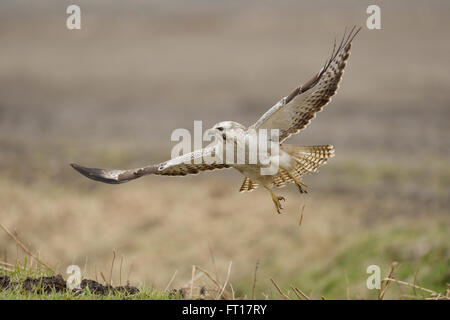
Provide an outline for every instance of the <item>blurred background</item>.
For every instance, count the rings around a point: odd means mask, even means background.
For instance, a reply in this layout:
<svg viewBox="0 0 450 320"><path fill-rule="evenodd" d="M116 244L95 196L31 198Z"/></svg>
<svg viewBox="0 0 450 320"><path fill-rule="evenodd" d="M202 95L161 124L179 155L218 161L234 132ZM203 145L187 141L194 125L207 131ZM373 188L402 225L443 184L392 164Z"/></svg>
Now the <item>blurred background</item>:
<svg viewBox="0 0 450 320"><path fill-rule="evenodd" d="M314 298L374 298L376 293L366 288L366 267L378 264L385 277L393 260L399 262L396 277L442 292L450 280L450 160L450 88L449 57L450 3L446 1L274 1L249 0L209 1L205 0L173 1L32 1L2 0L0 6L0 220L44 260L64 271L69 264L79 264L88 278L98 277L97 272L109 273L113 252L123 260L122 282L129 273L130 283L163 290L176 270L171 288L179 288L190 282L192 265L200 265L224 280L229 262L233 261L230 278L236 295L250 297L257 263L256 298L280 298L268 279L273 278L285 291L293 284ZM205 129L222 120L234 120L250 126L275 102L316 73L330 54L334 39L342 36L345 27L356 25L364 26L357 38L338 94L306 130L291 138L288 143L305 145L334 144L337 155L316 175L304 178L311 192L301 196L292 185L277 192L287 198L283 215L276 215L268 193L261 189L241 195L238 191L243 179L238 172L229 170L182 178L148 177L122 185L107 185L88 180L68 166L72 162L95 167L131 168L167 160L174 144L169 138L175 128L193 129L193 120L202 120ZM11 262L24 256L5 234L0 234L0 259ZM66 29L66 7L72 3L81 6L81 30ZM368 30L365 26L370 3L381 7L381 30ZM408 297L412 290L394 286L386 297ZM117 284L120 276L116 269L113 279ZM303 220L298 223L304 205Z"/></svg>

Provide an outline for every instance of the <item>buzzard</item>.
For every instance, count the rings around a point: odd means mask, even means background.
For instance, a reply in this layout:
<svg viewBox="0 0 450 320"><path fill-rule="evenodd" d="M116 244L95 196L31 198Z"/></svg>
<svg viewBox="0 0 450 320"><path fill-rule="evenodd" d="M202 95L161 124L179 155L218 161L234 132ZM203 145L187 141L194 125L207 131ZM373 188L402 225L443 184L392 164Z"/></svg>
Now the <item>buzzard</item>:
<svg viewBox="0 0 450 320"><path fill-rule="evenodd" d="M330 145L308 146L300 146L283 144L287 138L305 128L315 116L319 112L330 102L332 97L336 92L350 54L351 42L361 29L353 27L349 33L345 32L340 43L334 42L332 53L318 73L305 83L299 86L288 95L280 100L271 108L254 124L248 128L243 125L233 121L226 121L216 124L210 131L218 143L214 143L207 147L171 159L162 163L129 170L89 168L74 164L70 164L73 168L90 179L112 184L119 184L148 175L183 176L209 170L232 168L236 169L245 176L240 192L252 191L260 185L269 191L277 212L281 213L282 208L280 201L286 200L272 191L278 187L282 187L291 182L297 186L300 193L307 193L307 187L301 180L302 176L308 173L316 172L318 168L334 156L334 147ZM243 147L236 144L236 138L243 138L247 144L255 135L249 133L259 132L263 129L270 130L276 130L278 155L278 165L276 170L270 174L262 174L261 169L268 164L262 164L261 160L254 163L233 163L218 161L219 147L228 144L233 145L236 150ZM269 135L268 141L274 142L273 137Z"/></svg>

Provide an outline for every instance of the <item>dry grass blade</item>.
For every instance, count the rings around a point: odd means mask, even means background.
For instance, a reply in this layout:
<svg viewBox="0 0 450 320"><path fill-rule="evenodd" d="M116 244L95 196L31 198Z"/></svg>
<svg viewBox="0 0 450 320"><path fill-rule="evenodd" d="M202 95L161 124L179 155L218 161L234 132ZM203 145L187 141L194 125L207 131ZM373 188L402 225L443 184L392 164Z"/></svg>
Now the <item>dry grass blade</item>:
<svg viewBox="0 0 450 320"><path fill-rule="evenodd" d="M311 300L309 296L308 296L299 289L295 287L294 290L295 291L302 296L307 300Z"/></svg>
<svg viewBox="0 0 450 320"><path fill-rule="evenodd" d="M232 285L230 282L230 287L232 296L232 300L235 300L235 293Z"/></svg>
<svg viewBox="0 0 450 320"><path fill-rule="evenodd" d="M168 291L169 288L173 282L177 274L178 270L175 270L174 274L173 275L167 285L165 289L164 290L164 291Z"/></svg>
<svg viewBox="0 0 450 320"><path fill-rule="evenodd" d="M387 279L383 279L383 281L394 282L403 285L408 286L413 288L418 289L431 294L435 296L442 297L443 295L439 293L429 289L413 284L403 281L391 278L385 278Z"/></svg>
<svg viewBox="0 0 450 320"><path fill-rule="evenodd" d="M230 275L231 271L232 262L231 260L228 268L227 275L227 276L223 286L216 298L216 300L220 298L222 295L226 287L229 280Z"/></svg>
<svg viewBox="0 0 450 320"><path fill-rule="evenodd" d="M200 271L206 275L218 288L220 291L222 288L222 287L218 281L213 277L211 275L208 271L205 270L200 267L196 266L194 266L195 268L196 269ZM221 296L222 296L223 299L229 300L231 297L229 293L225 290L224 290Z"/></svg>
<svg viewBox="0 0 450 320"><path fill-rule="evenodd" d="M181 288L187 288L189 287L190 289L190 284L193 282L191 277L191 279L183 285L182 284ZM194 278L193 278L194 280L194 284L195 282L195 281L202 277L205 274L201 273L198 273L200 274L196 274Z"/></svg>
<svg viewBox="0 0 450 320"><path fill-rule="evenodd" d="M305 205L302 206L301 214L299 220L298 226L301 226L303 218L304 208L305 210Z"/></svg>
<svg viewBox="0 0 450 320"><path fill-rule="evenodd" d="M214 273L217 280L220 281L215 260L215 257L210 243L208 241L208 247L211 259L212 264L214 269Z"/></svg>
<svg viewBox="0 0 450 320"><path fill-rule="evenodd" d="M271 278L270 280L280 294L282 296L287 300L291 300L291 298L284 293L282 291L273 279Z"/></svg>
<svg viewBox="0 0 450 320"><path fill-rule="evenodd" d="M82 276L83 277L85 278L87 275L88 260L88 256L85 257L85 262L83 271Z"/></svg>
<svg viewBox="0 0 450 320"><path fill-rule="evenodd" d="M124 258L122 254L121 257L119 272L119 286L123 285L122 284L122 274L123 258Z"/></svg>
<svg viewBox="0 0 450 320"><path fill-rule="evenodd" d="M12 272L15 270L11 268L4 265L1 265L0 263L0 271L2 270L10 272Z"/></svg>
<svg viewBox="0 0 450 320"><path fill-rule="evenodd" d="M190 284L190 297L194 296L193 295L194 278L195 277L196 267L194 264L192 267L191 281Z"/></svg>
<svg viewBox="0 0 450 320"><path fill-rule="evenodd" d="M303 298L295 289L294 287L290 286L290 287L293 291L295 295L296 295L299 300L302 300Z"/></svg>
<svg viewBox="0 0 450 320"><path fill-rule="evenodd" d="M378 299L381 300L383 300L385 294L389 286L390 282L390 280L387 280L383 289L380 288ZM395 269L398 264L397 262L393 262L391 265L388 277L386 278L388 279L392 278L393 274Z"/></svg>
<svg viewBox="0 0 450 320"><path fill-rule="evenodd" d="M102 272L100 272L100 274L103 280L105 285L109 284L108 283L106 279L106 278Z"/></svg>
<svg viewBox="0 0 450 320"><path fill-rule="evenodd" d="M109 284L112 285L112 277L113 271L116 255L116 253L114 249L113 251L113 257L110 270Z"/></svg>
<svg viewBox="0 0 450 320"><path fill-rule="evenodd" d="M424 299L426 300L450 300L450 298L446 296L441 295L437 297L427 298Z"/></svg>
<svg viewBox="0 0 450 320"><path fill-rule="evenodd" d="M253 283L252 292L252 300L254 300L255 294L255 290L257 278L257 272L259 265L259 260L257 260L255 267Z"/></svg>
<svg viewBox="0 0 450 320"><path fill-rule="evenodd" d="M127 286L130 282L130 278L133 267L133 263L134 263L132 260L130 267L127 277L127 284L126 282Z"/></svg>
<svg viewBox="0 0 450 320"><path fill-rule="evenodd" d="M417 277L417 273L418 275L419 270L417 270L414 275L414 278L413 285L416 285ZM417 296L416 288L414 288L413 291L414 295Z"/></svg>
<svg viewBox="0 0 450 320"><path fill-rule="evenodd" d="M96 266L94 263L94 269L95 279L97 283L98 281L98 276Z"/></svg>
<svg viewBox="0 0 450 320"><path fill-rule="evenodd" d="M350 296L349 281L347 273L345 273L346 289L346 299L349 300L350 300Z"/></svg>
<svg viewBox="0 0 450 320"><path fill-rule="evenodd" d="M1 265L14 268L15 266L12 264L6 262L0 261L0 265Z"/></svg>
<svg viewBox="0 0 450 320"><path fill-rule="evenodd" d="M8 236L10 236L17 244L19 246L29 255L32 257L34 257L40 264L44 266L53 273L56 273L55 270L42 261L35 255L13 234L4 226L0 223L0 227L6 232Z"/></svg>

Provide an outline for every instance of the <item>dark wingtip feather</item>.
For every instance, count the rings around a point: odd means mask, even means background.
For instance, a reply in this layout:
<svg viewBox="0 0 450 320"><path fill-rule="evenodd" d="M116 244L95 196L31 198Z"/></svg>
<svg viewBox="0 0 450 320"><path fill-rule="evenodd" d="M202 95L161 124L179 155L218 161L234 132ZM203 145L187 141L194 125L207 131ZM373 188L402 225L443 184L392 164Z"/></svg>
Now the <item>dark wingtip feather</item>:
<svg viewBox="0 0 450 320"><path fill-rule="evenodd" d="M94 168L90 168L84 167L74 163L69 164L77 171L81 174L85 176L90 179L110 184L118 184L121 182L116 179L108 175L108 171L104 169Z"/></svg>

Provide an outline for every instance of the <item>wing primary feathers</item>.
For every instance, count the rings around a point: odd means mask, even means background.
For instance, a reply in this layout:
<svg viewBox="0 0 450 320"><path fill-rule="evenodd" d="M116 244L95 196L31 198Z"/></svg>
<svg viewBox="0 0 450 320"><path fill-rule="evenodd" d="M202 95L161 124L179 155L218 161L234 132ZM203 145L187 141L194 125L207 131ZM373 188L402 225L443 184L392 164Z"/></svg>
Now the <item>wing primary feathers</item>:
<svg viewBox="0 0 450 320"><path fill-rule="evenodd" d="M182 176L190 174L197 174L203 171L208 171L218 169L230 168L230 165L222 163L211 161L209 157L211 153L215 149L209 149L205 148L174 158L163 163L151 165L139 168L126 170L110 169L92 168L84 167L80 165L72 163L71 166L77 171L88 178L105 183L112 184L118 184L130 181L141 177L147 175ZM195 163L195 159L202 159L201 163Z"/></svg>
<svg viewBox="0 0 450 320"><path fill-rule="evenodd" d="M157 169L157 166L150 166L137 169L128 170L106 169L96 168L92 168L84 167L80 165L72 163L71 166L77 171L88 178L105 183L112 184L118 184L126 182L141 177L141 176L156 173Z"/></svg>
<svg viewBox="0 0 450 320"><path fill-rule="evenodd" d="M355 32L356 26L354 26L351 30L347 36L347 28L345 28L343 36L336 50L336 37L334 40L333 50L329 59L327 59L324 65L318 73L306 83L298 87L285 98L285 102L286 104L293 100L297 95L301 94L306 91L315 86L325 73L336 58L342 49L346 47L350 43L352 42L355 37L361 29L360 26Z"/></svg>
<svg viewBox="0 0 450 320"><path fill-rule="evenodd" d="M347 28L345 28L343 36L337 48L336 47L337 43L335 38L332 52L330 58L325 61L324 65L318 73L308 81L304 84L298 87L285 98L285 102L286 104L293 100L296 96L308 90L316 85L325 73L341 51L343 49L350 43L352 42L355 37L361 29L360 26L355 32L356 26L355 25L347 35Z"/></svg>
<svg viewBox="0 0 450 320"><path fill-rule="evenodd" d="M297 133L306 127L315 116L319 112L331 101L331 97L335 94L339 86L351 47L351 43L362 28L354 26L348 31L346 27L342 37L339 42L335 38L333 45L331 54L319 72L314 75L310 80L293 90L290 94L279 101L271 108L251 127L258 129L269 129L276 128L280 130L280 141L283 141L293 134Z"/></svg>
<svg viewBox="0 0 450 320"><path fill-rule="evenodd" d="M110 184L119 184L120 182L118 179L118 175L111 171L111 170L96 168L90 168L84 167L80 165L72 163L71 166L77 171L88 178L98 181Z"/></svg>

